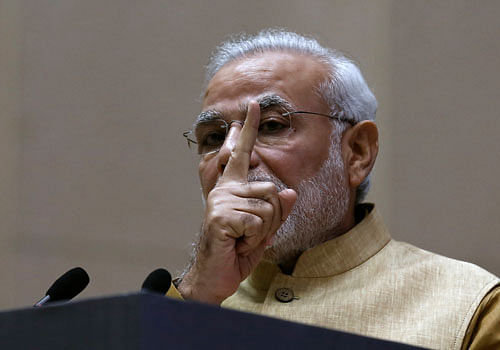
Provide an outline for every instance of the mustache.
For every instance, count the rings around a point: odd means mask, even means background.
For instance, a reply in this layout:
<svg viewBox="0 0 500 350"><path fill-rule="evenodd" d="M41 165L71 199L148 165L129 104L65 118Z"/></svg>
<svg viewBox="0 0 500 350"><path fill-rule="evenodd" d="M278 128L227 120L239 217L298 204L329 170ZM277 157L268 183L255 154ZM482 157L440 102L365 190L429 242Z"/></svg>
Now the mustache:
<svg viewBox="0 0 500 350"><path fill-rule="evenodd" d="M279 192L280 191L290 188L277 177L276 175L267 173L262 171L254 170L250 170L248 174L247 182L255 182L259 181L264 182L271 182L275 185Z"/></svg>

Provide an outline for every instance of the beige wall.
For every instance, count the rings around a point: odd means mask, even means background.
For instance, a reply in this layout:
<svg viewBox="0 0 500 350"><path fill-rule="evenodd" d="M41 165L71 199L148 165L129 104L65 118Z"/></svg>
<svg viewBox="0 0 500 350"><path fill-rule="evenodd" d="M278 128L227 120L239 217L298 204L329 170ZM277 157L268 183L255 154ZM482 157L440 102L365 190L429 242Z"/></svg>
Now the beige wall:
<svg viewBox="0 0 500 350"><path fill-rule="evenodd" d="M21 103L21 76L20 68L21 35L20 8L19 3L14 1L6 2L0 1L0 165L0 280L4 290L0 294L0 306L6 307L19 304L20 300L15 297L15 291L18 287L15 268L18 254L16 237L17 217L19 212L18 199L18 193L19 173L18 169L20 152L19 150Z"/></svg>
<svg viewBox="0 0 500 350"><path fill-rule="evenodd" d="M500 188L495 179L500 173L497 159L499 127L498 71L500 2L493 1L287 1L245 2L227 1L128 1L94 0L80 1L28 0L21 2L0 0L2 73L10 88L2 85L1 156L2 256L5 268L0 271L3 284L16 287L0 294L0 307L27 306L40 296L57 275L78 264L90 271L92 282L83 297L137 290L146 274L162 265L174 272L185 264L190 241L199 227L201 206L195 159L188 151L180 132L188 128L199 109L199 96L204 66L212 48L229 34L242 31L254 32L269 26L279 26L318 36L323 43L341 50L358 60L378 99L381 150L370 200L377 202L395 238L412 242L425 248L457 258L471 260L500 275L500 262L496 255L500 244L500 220L495 211L499 204Z"/></svg>
<svg viewBox="0 0 500 350"><path fill-rule="evenodd" d="M390 225L399 236L429 250L477 263L500 275L500 219L496 211L500 208L500 165L498 161L500 153L500 72L499 68L500 56L500 1L467 1L442 2L394 1L391 32L392 42L392 120L394 131L393 167L394 177L390 190L394 197L393 215L396 219Z"/></svg>

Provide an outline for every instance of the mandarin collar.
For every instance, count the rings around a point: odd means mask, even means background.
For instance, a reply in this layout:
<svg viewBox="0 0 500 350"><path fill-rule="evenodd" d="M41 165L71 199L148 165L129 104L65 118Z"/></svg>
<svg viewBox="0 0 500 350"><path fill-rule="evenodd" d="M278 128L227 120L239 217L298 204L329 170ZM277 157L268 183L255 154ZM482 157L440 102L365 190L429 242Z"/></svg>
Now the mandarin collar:
<svg viewBox="0 0 500 350"><path fill-rule="evenodd" d="M325 242L305 251L298 259L292 274L293 277L324 277L338 275L350 270L364 263L383 248L391 239L389 232L383 223L382 219L373 204L364 204L356 210L362 209L367 211L364 218L348 232L331 240Z"/></svg>
<svg viewBox="0 0 500 350"><path fill-rule="evenodd" d="M364 212L364 218L348 232L342 235L318 245L303 252L298 259L291 276L299 278L305 278L326 277L338 275L350 270L364 263L382 249L391 239L390 235L374 205L368 203L359 205L356 208L357 214ZM267 261L262 261L249 277L249 281L255 288L263 290L268 288L274 278L275 275L281 272L278 266Z"/></svg>

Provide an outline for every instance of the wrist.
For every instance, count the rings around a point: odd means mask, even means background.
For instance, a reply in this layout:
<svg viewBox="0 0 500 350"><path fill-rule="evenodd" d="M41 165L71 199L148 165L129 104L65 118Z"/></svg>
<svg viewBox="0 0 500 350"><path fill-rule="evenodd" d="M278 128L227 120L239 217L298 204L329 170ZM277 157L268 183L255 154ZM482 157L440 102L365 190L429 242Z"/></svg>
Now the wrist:
<svg viewBox="0 0 500 350"><path fill-rule="evenodd" d="M178 284L177 289L184 299L189 300L194 300L200 302L207 303L215 305L220 305L225 298L216 296L212 294L211 288L205 284L199 281L193 273L187 273L184 277Z"/></svg>

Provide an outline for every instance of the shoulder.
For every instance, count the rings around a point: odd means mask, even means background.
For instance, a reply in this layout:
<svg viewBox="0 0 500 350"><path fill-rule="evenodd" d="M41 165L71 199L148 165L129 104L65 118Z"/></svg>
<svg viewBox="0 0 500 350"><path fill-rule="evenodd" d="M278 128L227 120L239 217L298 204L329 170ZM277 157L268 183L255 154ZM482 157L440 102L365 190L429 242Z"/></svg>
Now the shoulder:
<svg viewBox="0 0 500 350"><path fill-rule="evenodd" d="M419 314L418 319L414 319L415 326L422 325L425 333L432 329L437 334L449 334L443 340L449 348L458 348L462 342L471 320L481 302L489 292L500 285L499 278L477 265L454 259L430 252L407 243L391 240L375 258L379 260L379 267L385 267L389 276L385 278L394 281L390 284L394 290L394 294L404 296L404 307L406 314Z"/></svg>
<svg viewBox="0 0 500 350"><path fill-rule="evenodd" d="M392 240L387 246L387 253L395 263L395 267L398 279L403 279L410 283L414 288L412 295L418 296L419 303L425 303L425 299L442 313L454 314L458 316L459 330L457 334L464 334L468 324L484 297L494 288L500 286L500 280L497 276L474 264L450 258L424 250L407 243Z"/></svg>
<svg viewBox="0 0 500 350"><path fill-rule="evenodd" d="M474 264L446 257L417 247L408 243L391 240L386 247L386 252L393 260L396 266L402 269L411 270L429 275L436 279L442 279L442 278L455 280L456 282L470 285L476 283L496 283L500 282L497 276Z"/></svg>

